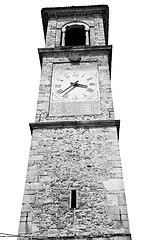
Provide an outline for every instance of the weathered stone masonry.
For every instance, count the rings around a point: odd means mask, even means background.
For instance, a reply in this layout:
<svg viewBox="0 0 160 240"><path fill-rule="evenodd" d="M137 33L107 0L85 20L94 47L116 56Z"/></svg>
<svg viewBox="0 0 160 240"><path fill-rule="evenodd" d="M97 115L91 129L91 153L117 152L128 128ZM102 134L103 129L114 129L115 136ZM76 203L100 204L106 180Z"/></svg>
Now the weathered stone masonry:
<svg viewBox="0 0 160 240"><path fill-rule="evenodd" d="M25 240L26 236L36 240L78 239L107 240L131 240L123 180L118 138L119 138L119 120L115 120L111 87L111 68L112 46L108 45L108 23L109 13L108 6L104 5L94 6L59 8L50 8L42 9L42 18L45 40L45 48L39 48L39 55L42 69L39 90L35 122L30 124L32 137L27 172L24 194L19 227L20 240ZM100 114L81 114L67 116L67 114L60 116L51 114L51 96L52 82L56 76L68 69L76 70L81 69L95 73L99 83L99 92ZM66 23L83 23L88 26L89 32L89 44L82 46L62 46L62 31ZM77 203L77 208L71 209L71 191L76 189Z"/></svg>
<svg viewBox="0 0 160 240"><path fill-rule="evenodd" d="M73 237L75 233L79 235L87 234L96 235L112 233L116 233L118 229L128 234L129 229L122 174L120 155L118 146L117 133L116 127L109 127L107 128L82 128L76 129L72 128L64 129L37 129L33 131L32 142L25 189L22 213L28 211L30 218L28 221L28 227L34 235L55 236L64 235ZM70 190L75 188L78 189L78 209L69 211L69 202ZM25 223L22 222L20 231L26 231Z"/></svg>

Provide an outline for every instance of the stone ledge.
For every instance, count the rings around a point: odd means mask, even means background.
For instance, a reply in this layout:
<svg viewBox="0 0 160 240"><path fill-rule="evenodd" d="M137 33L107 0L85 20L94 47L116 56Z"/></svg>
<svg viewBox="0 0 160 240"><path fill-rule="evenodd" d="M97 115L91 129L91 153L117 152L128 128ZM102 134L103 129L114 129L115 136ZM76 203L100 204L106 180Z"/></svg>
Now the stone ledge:
<svg viewBox="0 0 160 240"><path fill-rule="evenodd" d="M120 120L96 120L94 121L62 121L44 122L31 123L29 124L31 132L32 135L33 130L38 129L50 129L67 128L85 128L102 127L111 127L115 126L117 129L117 134L119 139L119 132L120 124Z"/></svg>
<svg viewBox="0 0 160 240"><path fill-rule="evenodd" d="M38 49L39 54L50 53L54 53L58 52L58 53L62 52L63 54L63 52L68 50L69 52L73 51L80 52L85 50L86 51L91 51L96 50L94 51L98 50L97 51L103 50L102 51L106 50L111 51L112 49L112 45L87 45L89 46L84 45L82 46L63 46L52 48L38 48Z"/></svg>
<svg viewBox="0 0 160 240"><path fill-rule="evenodd" d="M59 240L57 239L66 240L77 239L82 240L86 239L87 240L95 240L99 239L104 240L108 239L117 240L131 240L131 234L129 233L115 233L111 234L107 234L92 236L93 235L87 236L70 236L54 237L47 237L48 240L50 239L51 240ZM43 239L43 237L41 238L36 236L35 238L33 234L32 239L37 240Z"/></svg>
<svg viewBox="0 0 160 240"><path fill-rule="evenodd" d="M98 45L94 46L88 45L90 46L67 46L61 47L63 46L52 48L38 48L39 57L41 66L42 68L42 63L43 57L49 55L53 55L59 53L57 54L72 53L70 52L74 53L76 52L79 53L88 54L89 52L93 53L95 51L99 51L97 52L104 51L108 51L109 63L110 73L111 71L112 53L112 45Z"/></svg>
<svg viewBox="0 0 160 240"><path fill-rule="evenodd" d="M52 48L38 48L38 53L41 60L44 54L48 54L63 53L61 54L68 52L84 52L84 50L86 54L86 51L93 51L91 52L96 51L103 51L108 50L106 51L112 52L112 45L102 45L90 46L92 45L87 46L83 45L85 46L65 46L61 47L63 46Z"/></svg>

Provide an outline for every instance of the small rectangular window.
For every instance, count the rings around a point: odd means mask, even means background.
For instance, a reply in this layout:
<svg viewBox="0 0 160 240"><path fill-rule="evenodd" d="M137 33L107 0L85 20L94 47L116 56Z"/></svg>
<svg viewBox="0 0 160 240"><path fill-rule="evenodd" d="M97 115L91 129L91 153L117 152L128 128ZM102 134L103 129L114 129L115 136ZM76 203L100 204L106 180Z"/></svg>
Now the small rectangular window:
<svg viewBox="0 0 160 240"><path fill-rule="evenodd" d="M71 209L73 209L77 208L77 190L71 190L70 195L70 205Z"/></svg>

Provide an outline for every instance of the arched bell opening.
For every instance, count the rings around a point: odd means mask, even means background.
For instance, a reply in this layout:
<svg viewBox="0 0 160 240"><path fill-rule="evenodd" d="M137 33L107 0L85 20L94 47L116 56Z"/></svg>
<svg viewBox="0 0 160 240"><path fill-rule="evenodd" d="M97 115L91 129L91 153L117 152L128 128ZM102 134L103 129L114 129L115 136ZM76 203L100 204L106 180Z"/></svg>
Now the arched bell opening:
<svg viewBox="0 0 160 240"><path fill-rule="evenodd" d="M67 26L66 28L65 45L66 46L76 46L85 45L85 27L82 25L73 25L71 26Z"/></svg>
<svg viewBox="0 0 160 240"><path fill-rule="evenodd" d="M88 25L81 23L77 23L73 22L75 23L70 23L65 25L62 29L62 46L74 46L89 45L89 29Z"/></svg>

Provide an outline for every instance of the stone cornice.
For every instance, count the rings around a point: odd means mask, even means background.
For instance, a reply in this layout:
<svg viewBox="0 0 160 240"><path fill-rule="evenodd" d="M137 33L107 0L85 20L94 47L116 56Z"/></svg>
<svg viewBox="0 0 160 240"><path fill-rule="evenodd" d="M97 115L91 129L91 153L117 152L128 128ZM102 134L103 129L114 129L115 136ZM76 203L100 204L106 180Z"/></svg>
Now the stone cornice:
<svg viewBox="0 0 160 240"><path fill-rule="evenodd" d="M33 130L38 129L51 129L68 128L90 128L97 127L95 128L102 127L111 127L115 126L117 129L117 134L119 139L120 120L96 120L92 121L61 121L45 122L41 122L31 123L29 124L31 132L32 135Z"/></svg>
<svg viewBox="0 0 160 240"><path fill-rule="evenodd" d="M97 51L103 50L101 51L108 50L112 50L112 45L98 45L94 46L88 45L90 46L67 46L51 48L38 48L38 52L40 53L44 53L47 52L45 53L58 52L62 52L66 51L64 52L70 51L68 52L73 51L92 51L96 50L94 51L99 50Z"/></svg>

